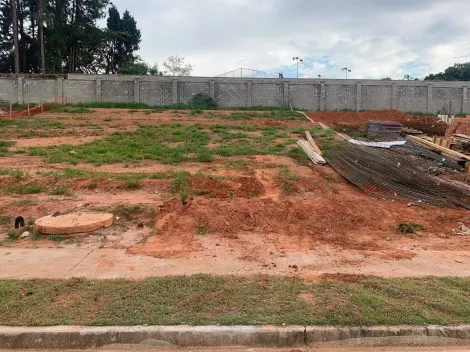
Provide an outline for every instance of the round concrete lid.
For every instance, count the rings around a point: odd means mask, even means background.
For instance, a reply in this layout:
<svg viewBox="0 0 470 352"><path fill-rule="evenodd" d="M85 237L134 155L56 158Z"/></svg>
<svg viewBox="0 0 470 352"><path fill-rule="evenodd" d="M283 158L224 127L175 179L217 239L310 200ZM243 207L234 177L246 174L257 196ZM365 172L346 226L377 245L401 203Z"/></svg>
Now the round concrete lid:
<svg viewBox="0 0 470 352"><path fill-rule="evenodd" d="M91 232L103 228L110 227L113 223L114 214L106 213L98 213L80 212L78 213L73 213L55 217L51 216L47 216L36 220L34 228L36 231L44 234L55 235L62 235L82 233Z"/></svg>

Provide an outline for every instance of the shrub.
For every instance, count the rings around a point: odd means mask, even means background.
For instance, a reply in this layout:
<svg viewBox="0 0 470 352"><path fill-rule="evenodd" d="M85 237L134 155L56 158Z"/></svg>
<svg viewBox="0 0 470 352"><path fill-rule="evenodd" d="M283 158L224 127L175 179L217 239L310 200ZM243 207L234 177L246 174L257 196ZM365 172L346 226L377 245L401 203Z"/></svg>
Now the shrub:
<svg viewBox="0 0 470 352"><path fill-rule="evenodd" d="M207 94L203 93L198 93L194 95L193 95L189 103L189 104L199 108L208 109L215 108L218 106L217 105L213 98Z"/></svg>

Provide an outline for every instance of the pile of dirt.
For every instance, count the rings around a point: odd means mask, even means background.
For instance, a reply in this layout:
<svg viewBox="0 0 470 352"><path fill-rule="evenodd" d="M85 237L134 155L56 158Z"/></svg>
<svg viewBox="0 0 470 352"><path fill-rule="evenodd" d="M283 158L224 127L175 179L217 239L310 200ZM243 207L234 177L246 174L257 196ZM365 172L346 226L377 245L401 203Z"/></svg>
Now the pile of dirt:
<svg viewBox="0 0 470 352"><path fill-rule="evenodd" d="M197 195L204 195L212 198L225 199L230 199L235 197L244 198L250 198L264 194L264 185L254 177L241 177L231 181L223 181L210 177L194 177L190 179L190 185Z"/></svg>
<svg viewBox="0 0 470 352"><path fill-rule="evenodd" d="M331 126L343 127L347 131L351 126L360 130L364 130L366 121L371 120L391 121L400 122L403 126L420 130L429 135L444 135L448 125L436 117L428 116L414 116L398 110L373 110L368 111L357 112L351 111L341 111L337 112L319 111L309 112L309 117L316 122L321 122Z"/></svg>
<svg viewBox="0 0 470 352"><path fill-rule="evenodd" d="M165 203L157 217L156 236L150 239L148 243L131 248L130 253L150 255L160 257L172 257L183 256L202 248L197 235L210 233L227 238L237 239L239 234L247 234L251 233L262 234L269 238L285 251L296 251L314 248L315 244L327 244L343 249L367 251L379 251L393 248L393 239L401 240L405 237L396 229L399 223L405 221L424 225L423 237L449 231L460 221L468 220L468 214L464 211L437 208L429 206L425 209L409 208L406 204L374 200L366 196L360 197L343 194L334 194L329 197L313 199L301 199L276 201L272 199L237 199L230 201L218 199L196 198L184 205L175 200ZM397 258L407 257L401 253Z"/></svg>

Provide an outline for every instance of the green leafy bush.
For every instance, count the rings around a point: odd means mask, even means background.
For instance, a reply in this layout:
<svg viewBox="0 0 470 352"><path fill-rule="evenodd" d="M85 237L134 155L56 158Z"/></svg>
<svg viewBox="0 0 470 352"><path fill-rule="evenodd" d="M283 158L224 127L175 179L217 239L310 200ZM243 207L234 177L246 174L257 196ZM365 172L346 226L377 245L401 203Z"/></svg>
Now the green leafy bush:
<svg viewBox="0 0 470 352"><path fill-rule="evenodd" d="M198 93L194 95L193 95L189 103L190 105L201 108L206 109L216 108L218 106L217 105L213 98L207 94L203 93Z"/></svg>

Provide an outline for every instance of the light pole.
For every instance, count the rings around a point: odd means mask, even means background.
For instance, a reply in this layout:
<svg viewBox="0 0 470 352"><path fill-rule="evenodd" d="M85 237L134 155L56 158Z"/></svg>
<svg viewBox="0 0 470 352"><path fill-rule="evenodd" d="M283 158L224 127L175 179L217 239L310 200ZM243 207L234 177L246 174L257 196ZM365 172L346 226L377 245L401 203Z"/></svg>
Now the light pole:
<svg viewBox="0 0 470 352"><path fill-rule="evenodd" d="M298 57L293 57L293 60L296 61L297 61L297 80L299 77L299 62L303 62L304 60L301 58L297 56Z"/></svg>
<svg viewBox="0 0 470 352"><path fill-rule="evenodd" d="M348 79L348 72L352 72L350 71L352 70L347 67L341 69L344 71L346 71L346 79Z"/></svg>

